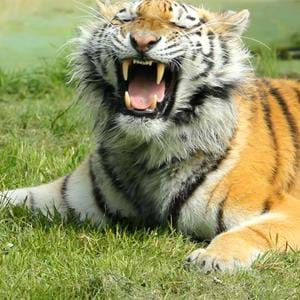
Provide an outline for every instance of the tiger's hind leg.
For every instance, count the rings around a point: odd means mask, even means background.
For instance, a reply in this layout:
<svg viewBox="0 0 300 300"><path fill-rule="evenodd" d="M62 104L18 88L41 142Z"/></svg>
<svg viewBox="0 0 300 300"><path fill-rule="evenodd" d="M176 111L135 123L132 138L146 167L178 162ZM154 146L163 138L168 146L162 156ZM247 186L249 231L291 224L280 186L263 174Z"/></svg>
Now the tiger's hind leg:
<svg viewBox="0 0 300 300"><path fill-rule="evenodd" d="M252 220L230 230L215 237L206 249L200 249L196 250L189 255L186 260L188 264L195 265L202 271L207 272L215 271L230 272L234 272L241 269L248 269L256 259L261 255L270 250L277 250L283 252L300 249L300 201L288 195L281 195L273 199L275 204L269 212L257 217Z"/></svg>

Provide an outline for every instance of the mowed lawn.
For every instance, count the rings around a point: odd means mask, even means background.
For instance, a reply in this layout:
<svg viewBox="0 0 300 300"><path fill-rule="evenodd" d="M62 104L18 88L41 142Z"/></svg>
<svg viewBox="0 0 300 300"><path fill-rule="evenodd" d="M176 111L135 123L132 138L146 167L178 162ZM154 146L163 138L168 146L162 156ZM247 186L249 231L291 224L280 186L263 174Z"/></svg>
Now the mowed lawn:
<svg viewBox="0 0 300 300"><path fill-rule="evenodd" d="M204 275L194 270L186 270L183 266L184 257L195 248L205 246L205 243L197 243L183 236L171 228L152 230L141 229L135 230L119 225L103 231L87 223L79 225L75 220L65 223L57 217L51 222L43 216L33 214L21 208L5 208L0 210L0 299L198 299L300 299L300 253L291 253L284 255L273 253L261 258L249 272L243 272L233 275L212 274ZM63 175L72 170L78 165L93 146L93 142L90 138L91 128L81 103L77 103L74 86L65 84L68 80L68 69L65 60L52 58L49 63L41 63L35 67L36 59L25 63L26 69L17 69L19 57L15 56L16 62L8 52L7 60L11 57L8 65L1 57L0 66L5 64L0 73L0 190L15 187L44 183ZM282 72L281 66L274 59L272 52L266 51L263 56L256 60L257 68L262 75L277 76ZM34 0L29 1L32 5L31 10L42 4ZM1 50L0 55L4 57L5 53ZM68 10L68 4L63 5Z"/></svg>

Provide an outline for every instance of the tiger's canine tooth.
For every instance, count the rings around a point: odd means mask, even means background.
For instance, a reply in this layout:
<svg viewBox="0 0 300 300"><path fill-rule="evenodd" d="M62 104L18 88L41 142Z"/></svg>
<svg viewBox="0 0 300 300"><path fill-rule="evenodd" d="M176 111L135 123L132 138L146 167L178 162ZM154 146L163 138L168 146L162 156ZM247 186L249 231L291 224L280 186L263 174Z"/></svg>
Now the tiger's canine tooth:
<svg viewBox="0 0 300 300"><path fill-rule="evenodd" d="M128 73L129 67L131 63L131 60L129 59L127 59L123 61L122 64L123 77L126 82L128 79Z"/></svg>
<svg viewBox="0 0 300 300"><path fill-rule="evenodd" d="M165 65L161 63L158 63L157 66L157 78L156 83L159 84L160 84L164 75L165 69Z"/></svg>
<svg viewBox="0 0 300 300"><path fill-rule="evenodd" d="M155 94L152 98L152 102L150 108L150 109L155 110L157 106L158 98L157 94Z"/></svg>
<svg viewBox="0 0 300 300"><path fill-rule="evenodd" d="M125 93L125 104L127 108L127 109L131 109L131 101L130 96L127 90Z"/></svg>

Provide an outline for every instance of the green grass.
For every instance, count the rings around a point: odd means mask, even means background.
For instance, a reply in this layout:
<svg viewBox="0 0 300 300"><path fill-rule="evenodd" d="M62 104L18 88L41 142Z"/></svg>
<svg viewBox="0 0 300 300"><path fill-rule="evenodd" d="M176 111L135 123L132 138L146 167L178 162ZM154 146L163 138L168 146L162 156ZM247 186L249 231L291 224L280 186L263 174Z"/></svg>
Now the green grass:
<svg viewBox="0 0 300 300"><path fill-rule="evenodd" d="M197 245L178 234L168 230L138 231L130 231L119 227L102 232L88 225L77 226L70 224L64 224L58 221L51 225L43 217L35 218L17 209L11 211L1 212L1 221L0 225L1 235L2 253L0 257L1 268L0 273L0 299L89 299L93 298L104 299L272 299L276 294L276 299L298 299L300 286L299 275L299 261L300 255L295 253L284 257L276 255L266 257L257 264L253 271L232 276L228 275L201 275L196 270L186 271L182 265L182 258Z"/></svg>
<svg viewBox="0 0 300 300"><path fill-rule="evenodd" d="M93 298L126 299L274 299L299 299L300 291L300 253L292 253L286 256L277 254L268 255L260 260L250 272L242 272L232 276L219 274L202 275L195 270L185 270L182 263L185 256L194 249L203 245L195 242L168 228L149 231L142 229L134 231L118 226L102 231L88 224L65 223L57 218L52 222L41 216L37 216L20 208L9 209L0 209L0 299L89 299ZM0 71L0 189L43 183L56 178L75 168L84 157L91 147L89 136L90 131L88 123L81 113L81 106L77 104L73 87L66 85L67 70L64 61L34 69L14 72ZM279 71L275 60L268 53L256 62L261 74L278 75Z"/></svg>

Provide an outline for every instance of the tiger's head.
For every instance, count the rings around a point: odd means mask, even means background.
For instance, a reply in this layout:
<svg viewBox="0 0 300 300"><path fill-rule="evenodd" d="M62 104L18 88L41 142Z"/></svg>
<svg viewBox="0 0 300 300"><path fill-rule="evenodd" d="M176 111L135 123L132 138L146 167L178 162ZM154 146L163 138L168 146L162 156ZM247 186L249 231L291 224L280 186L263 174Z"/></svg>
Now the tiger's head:
<svg viewBox="0 0 300 300"><path fill-rule="evenodd" d="M179 132L179 126L184 134L188 134L185 129L194 127L197 132L206 131L204 135L209 136L207 128L220 128L221 136L227 126L229 132L234 122L234 112L229 99L232 90L242 84L249 75L248 52L244 48L240 37L247 25L249 14L247 10L236 13L232 11L217 13L169 0L138 0L124 4L116 10L115 6L108 7L99 2L100 11L95 21L82 29L75 61L76 69L75 76L79 79L81 90L90 95L96 111L105 120L110 119L125 132L130 135L138 135L147 139L162 136L167 132L174 131ZM210 130L215 139L217 133Z"/></svg>

